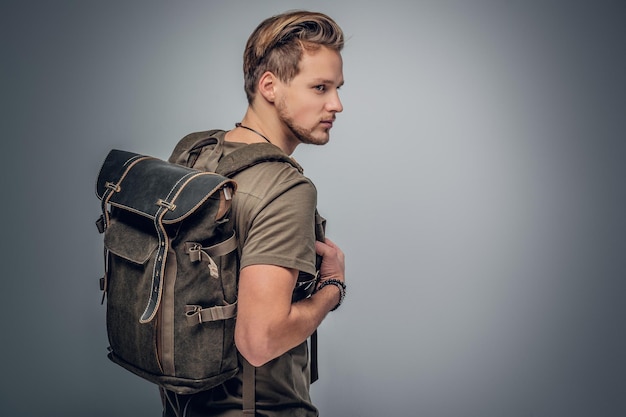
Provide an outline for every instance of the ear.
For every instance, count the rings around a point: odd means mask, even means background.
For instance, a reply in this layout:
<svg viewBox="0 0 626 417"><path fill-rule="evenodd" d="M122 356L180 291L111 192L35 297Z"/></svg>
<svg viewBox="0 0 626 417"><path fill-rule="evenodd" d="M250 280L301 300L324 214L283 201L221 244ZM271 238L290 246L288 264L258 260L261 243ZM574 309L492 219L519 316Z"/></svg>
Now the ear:
<svg viewBox="0 0 626 417"><path fill-rule="evenodd" d="M259 80L258 87L258 92L269 102L274 103L276 96L277 78L272 72L268 71L264 72Z"/></svg>

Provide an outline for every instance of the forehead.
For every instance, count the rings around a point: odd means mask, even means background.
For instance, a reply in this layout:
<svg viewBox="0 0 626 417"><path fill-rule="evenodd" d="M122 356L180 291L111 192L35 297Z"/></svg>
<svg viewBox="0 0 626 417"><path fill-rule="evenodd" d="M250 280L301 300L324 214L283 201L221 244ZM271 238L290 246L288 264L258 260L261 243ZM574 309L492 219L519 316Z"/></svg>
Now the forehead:
<svg viewBox="0 0 626 417"><path fill-rule="evenodd" d="M298 66L299 71L295 78L299 78L304 81L315 80L325 80L339 85L343 83L343 64L341 55L338 51L322 46L315 50L304 50Z"/></svg>

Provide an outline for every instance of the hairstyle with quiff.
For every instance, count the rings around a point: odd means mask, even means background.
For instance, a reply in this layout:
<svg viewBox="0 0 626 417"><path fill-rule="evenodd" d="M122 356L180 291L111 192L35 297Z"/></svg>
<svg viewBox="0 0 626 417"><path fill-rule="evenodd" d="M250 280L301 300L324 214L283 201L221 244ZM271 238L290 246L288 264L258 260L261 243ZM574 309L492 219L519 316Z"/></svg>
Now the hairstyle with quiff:
<svg viewBox="0 0 626 417"><path fill-rule="evenodd" d="M271 17L261 22L249 37L244 53L243 66L245 89L248 103L252 104L260 78L266 71L270 71L283 82L289 82L298 74L299 70L298 66L304 50L316 50L324 46L340 53L344 45L344 35L342 30L335 21L323 13L303 11L291 11Z"/></svg>

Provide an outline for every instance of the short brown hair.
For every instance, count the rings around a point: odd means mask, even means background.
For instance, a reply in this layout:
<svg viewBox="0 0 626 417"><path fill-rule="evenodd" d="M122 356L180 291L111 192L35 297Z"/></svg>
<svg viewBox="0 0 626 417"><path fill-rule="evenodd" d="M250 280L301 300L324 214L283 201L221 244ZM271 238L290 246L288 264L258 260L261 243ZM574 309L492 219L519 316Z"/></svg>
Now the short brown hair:
<svg viewBox="0 0 626 417"><path fill-rule="evenodd" d="M246 96L250 105L255 97L258 82L262 74L267 71L271 72L284 82L290 82L298 73L298 66L304 49L311 50L318 49L321 45L340 52L344 45L344 37L343 32L336 22L326 15L321 13L304 11L292 11L271 17L261 22L248 39L244 53L243 66Z"/></svg>

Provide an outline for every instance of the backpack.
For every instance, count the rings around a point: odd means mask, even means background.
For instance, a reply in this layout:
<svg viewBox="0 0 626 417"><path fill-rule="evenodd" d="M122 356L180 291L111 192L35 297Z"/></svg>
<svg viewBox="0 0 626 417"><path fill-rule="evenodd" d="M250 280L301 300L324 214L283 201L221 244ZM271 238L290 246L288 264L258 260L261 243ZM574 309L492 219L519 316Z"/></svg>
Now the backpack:
<svg viewBox="0 0 626 417"><path fill-rule="evenodd" d="M100 232L104 233L105 273L100 283L106 305L107 332L110 343L108 357L115 363L143 378L177 394L191 394L212 388L235 376L239 372L237 353L234 340L239 262L238 247L233 224L229 218L232 198L238 185L229 177L251 166L267 161L286 161L301 171L299 165L278 148L268 143L251 144L223 157L223 137L217 138L214 130L189 134L177 144L168 161L117 149L111 150L103 162L96 183L96 193L101 202L102 214L96 223ZM244 361L244 408L254 408L254 368ZM315 288L316 278L302 273L291 300L295 301L310 296ZM311 383L317 379L316 342L315 332L311 339ZM316 213L316 238L323 239L324 220Z"/></svg>

